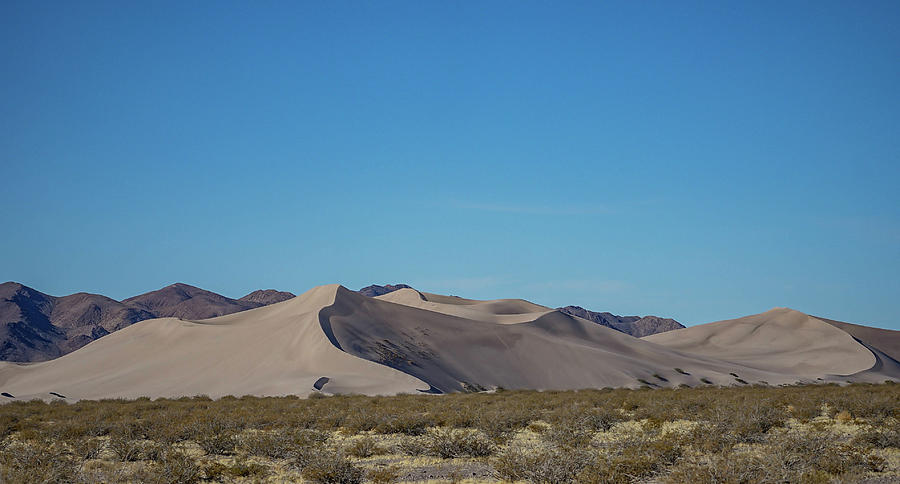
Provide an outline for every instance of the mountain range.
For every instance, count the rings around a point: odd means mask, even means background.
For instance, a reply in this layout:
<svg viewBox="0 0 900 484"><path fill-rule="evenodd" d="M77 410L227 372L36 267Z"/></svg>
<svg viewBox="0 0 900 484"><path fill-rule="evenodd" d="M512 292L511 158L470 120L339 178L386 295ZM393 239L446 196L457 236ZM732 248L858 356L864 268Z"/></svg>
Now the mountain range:
<svg viewBox="0 0 900 484"><path fill-rule="evenodd" d="M163 288L119 301L98 294L80 293L59 297L52 296L15 282L0 283L0 361L33 362L53 359L73 351L101 337L143 320L170 317L188 320L201 320L248 310L281 302L296 296L292 293L269 289L254 291L238 299L233 299L183 283L172 284ZM683 327L674 320L653 317L617 316L607 312L596 313L574 306L567 306L563 311L635 336L641 336ZM375 297L411 287L405 284L368 285L357 292L368 297Z"/></svg>
<svg viewBox="0 0 900 484"><path fill-rule="evenodd" d="M49 360L71 352L101 337L143 320L164 317L173 317L189 319L205 319L259 307L295 297L291 293L271 290L255 291L239 299L232 299L185 284L179 283L120 301L99 294L80 293L59 297L51 296L19 283L7 282L0 285L0 360L24 362Z"/></svg>
<svg viewBox="0 0 900 484"><path fill-rule="evenodd" d="M900 381L900 332L862 326L813 316L787 308L775 308L760 314L673 330L639 338L572 314L520 299L474 300L401 288L372 298L335 284L313 288L301 295L277 303L202 320L164 317L134 323L61 357L43 362L24 364L0 362L0 394L7 400L37 398L51 400L63 394L67 400L110 398L251 395L367 394L432 393L493 390L497 388L555 390L613 387L665 387L719 385L727 386ZM135 311L148 311L168 307L177 314L177 306L148 302ZM37 303L34 310L49 310Z"/></svg>

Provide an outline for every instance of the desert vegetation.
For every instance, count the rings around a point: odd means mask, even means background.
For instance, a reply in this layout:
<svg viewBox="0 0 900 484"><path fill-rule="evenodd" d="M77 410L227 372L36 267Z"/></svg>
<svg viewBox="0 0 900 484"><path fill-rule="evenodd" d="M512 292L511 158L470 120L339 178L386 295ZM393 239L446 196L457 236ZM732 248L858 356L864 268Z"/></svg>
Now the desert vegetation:
<svg viewBox="0 0 900 484"><path fill-rule="evenodd" d="M81 401L76 403L31 401L0 405L0 482L312 482L333 483L427 481L462 482L522 481L538 483L717 482L887 482L900 478L900 384L819 385L776 387L742 384L738 386L666 389L616 389L558 392L517 391L381 397L317 395L309 399L244 397Z"/></svg>

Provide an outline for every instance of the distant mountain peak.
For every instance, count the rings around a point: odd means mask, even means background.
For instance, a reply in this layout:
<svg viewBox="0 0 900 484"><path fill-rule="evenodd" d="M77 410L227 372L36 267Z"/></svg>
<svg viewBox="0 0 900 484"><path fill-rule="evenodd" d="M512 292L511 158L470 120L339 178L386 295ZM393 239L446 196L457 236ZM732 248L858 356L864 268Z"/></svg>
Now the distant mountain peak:
<svg viewBox="0 0 900 484"><path fill-rule="evenodd" d="M266 305L278 303L295 297L294 293L283 291L279 291L272 289L268 289L264 290L256 290L240 298L239 301L244 301Z"/></svg>
<svg viewBox="0 0 900 484"><path fill-rule="evenodd" d="M620 316L607 312L594 312L578 306L567 306L556 309L564 313L582 318L636 337L641 337L668 331L684 328L682 324L671 318L662 318L654 316Z"/></svg>
<svg viewBox="0 0 900 484"><path fill-rule="evenodd" d="M414 289L410 286L405 284L392 284L378 285L374 284L363 288L358 291L359 293L369 297L374 297L382 295L402 289Z"/></svg>

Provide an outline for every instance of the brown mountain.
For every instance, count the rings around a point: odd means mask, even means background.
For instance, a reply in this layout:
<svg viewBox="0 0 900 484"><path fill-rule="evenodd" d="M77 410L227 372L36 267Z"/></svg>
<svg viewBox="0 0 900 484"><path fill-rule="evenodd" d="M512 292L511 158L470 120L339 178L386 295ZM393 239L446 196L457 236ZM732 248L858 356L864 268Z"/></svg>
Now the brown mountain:
<svg viewBox="0 0 900 484"><path fill-rule="evenodd" d="M0 360L22 362L41 361L55 358L73 351L101 337L139 321L161 317L177 317L185 319L204 319L259 307L290 298L294 294L270 290L253 292L238 301L185 284L173 284L162 289L119 301L98 294L78 293L61 297L54 297L18 283L8 282L0 285Z"/></svg>
<svg viewBox="0 0 900 484"><path fill-rule="evenodd" d="M592 321L596 323L625 333L637 337L642 337L686 327L673 319L654 316L618 316L608 312L596 312L585 309L579 306L565 306L557 309L565 313Z"/></svg>
<svg viewBox="0 0 900 484"><path fill-rule="evenodd" d="M411 286L404 284L398 284L394 285L390 284L383 285L374 285L374 284L356 291L361 294L370 297L377 297L401 289L412 289Z"/></svg>
<svg viewBox="0 0 900 484"><path fill-rule="evenodd" d="M292 293L284 291L279 291L271 289L265 290L256 290L247 295L240 298L239 301L242 301L254 303L258 303L262 305L268 305L287 300L296 296Z"/></svg>
<svg viewBox="0 0 900 484"><path fill-rule="evenodd" d="M126 299L122 301L125 305L143 309L153 314L157 317L175 317L185 319L206 319L262 306L264 304L253 302L233 299L186 284L176 283L157 290Z"/></svg>

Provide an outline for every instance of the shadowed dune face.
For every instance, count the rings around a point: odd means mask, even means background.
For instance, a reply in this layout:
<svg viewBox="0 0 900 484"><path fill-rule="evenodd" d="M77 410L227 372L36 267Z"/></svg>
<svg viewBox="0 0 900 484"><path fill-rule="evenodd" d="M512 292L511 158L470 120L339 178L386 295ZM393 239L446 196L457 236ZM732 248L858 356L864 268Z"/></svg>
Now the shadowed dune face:
<svg viewBox="0 0 900 484"><path fill-rule="evenodd" d="M501 386L507 388L564 389L595 388L609 386L641 386L641 379L660 385L697 384L702 377L721 383L732 383L734 379L728 374L739 369L749 378L774 382L786 380L781 376L736 365L683 354L563 313L520 300L435 302L428 294L421 296L413 290L398 291L375 299L365 298L346 290L339 290L334 305L321 313L320 317L342 350L413 375L444 392ZM686 375L675 372L675 367L697 374Z"/></svg>

